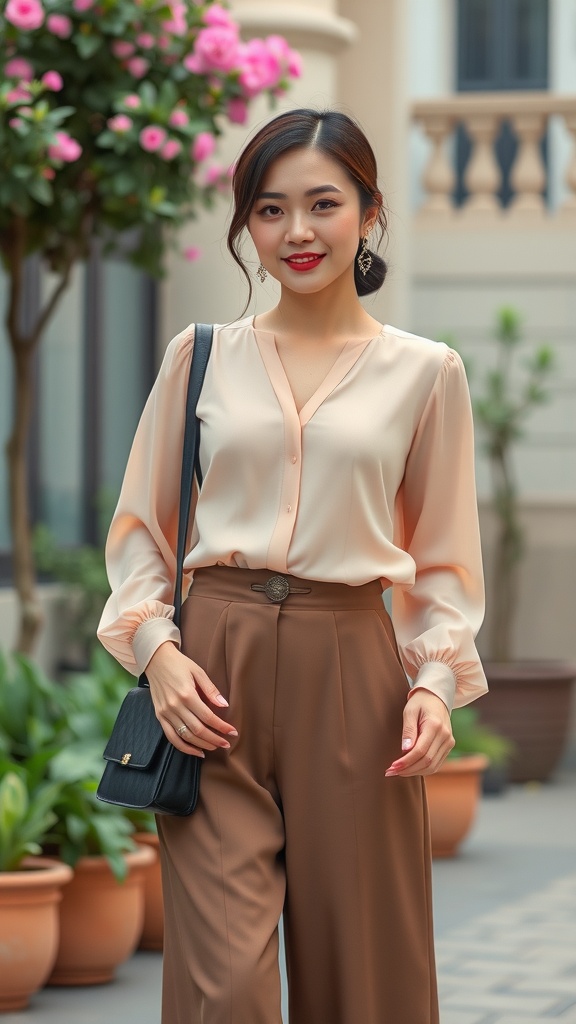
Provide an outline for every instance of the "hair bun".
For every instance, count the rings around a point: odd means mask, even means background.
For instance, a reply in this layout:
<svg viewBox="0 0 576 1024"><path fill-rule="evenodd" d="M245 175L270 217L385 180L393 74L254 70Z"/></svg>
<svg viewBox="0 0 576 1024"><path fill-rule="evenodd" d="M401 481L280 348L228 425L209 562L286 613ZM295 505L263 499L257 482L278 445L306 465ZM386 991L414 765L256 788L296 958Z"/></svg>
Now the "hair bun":
<svg viewBox="0 0 576 1024"><path fill-rule="evenodd" d="M355 260L354 277L357 294L361 297L372 293L380 289L384 282L388 268L387 264L383 258L373 251L368 250L372 258L372 262L370 268L364 276L358 264L357 259Z"/></svg>

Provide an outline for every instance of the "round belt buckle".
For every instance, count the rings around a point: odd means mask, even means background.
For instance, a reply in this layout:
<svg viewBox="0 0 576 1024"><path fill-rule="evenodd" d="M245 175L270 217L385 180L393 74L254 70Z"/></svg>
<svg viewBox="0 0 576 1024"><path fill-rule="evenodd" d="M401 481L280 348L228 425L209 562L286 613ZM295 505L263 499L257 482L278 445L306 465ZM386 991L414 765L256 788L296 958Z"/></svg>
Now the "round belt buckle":
<svg viewBox="0 0 576 1024"><path fill-rule="evenodd" d="M281 602L289 595L290 591L289 582L282 576L276 575L269 578L264 585L264 592L271 602Z"/></svg>

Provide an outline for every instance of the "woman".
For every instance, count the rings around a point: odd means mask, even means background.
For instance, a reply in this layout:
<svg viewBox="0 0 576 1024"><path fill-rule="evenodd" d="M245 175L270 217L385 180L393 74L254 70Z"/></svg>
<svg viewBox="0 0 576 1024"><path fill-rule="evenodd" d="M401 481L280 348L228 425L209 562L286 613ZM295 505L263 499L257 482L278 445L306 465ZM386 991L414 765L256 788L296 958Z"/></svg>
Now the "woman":
<svg viewBox="0 0 576 1024"><path fill-rule="evenodd" d="M198 807L190 818L159 818L166 916L163 1024L279 1024L280 1016L277 925L284 914L291 1024L438 1024L432 931L429 841L423 776L437 770L453 746L449 709L477 698L487 688L473 641L484 607L474 479L470 402L461 360L451 349L378 323L358 300L382 285L387 267L366 242L385 221L373 152L359 127L342 113L294 110L273 119L247 144L236 165L229 246L240 267L239 238L246 227L261 261L257 276L272 275L281 285L280 301L266 313L217 328L199 407L203 484L195 504L185 571L192 586L183 610L181 637L171 621L180 454L193 327L172 340L137 432L106 549L112 590L98 634L106 647L132 672L146 671L159 721L176 748L204 758ZM382 601L382 591L392 586L394 630Z"/></svg>

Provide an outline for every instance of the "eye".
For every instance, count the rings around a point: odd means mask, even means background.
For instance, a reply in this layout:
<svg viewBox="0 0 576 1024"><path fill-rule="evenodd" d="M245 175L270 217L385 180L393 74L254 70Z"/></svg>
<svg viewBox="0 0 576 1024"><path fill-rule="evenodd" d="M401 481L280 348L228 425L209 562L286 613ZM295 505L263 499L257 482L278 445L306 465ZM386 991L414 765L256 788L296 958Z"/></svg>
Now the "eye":
<svg viewBox="0 0 576 1024"><path fill-rule="evenodd" d="M257 211L258 215L263 217L268 216L275 216L282 213L282 210L276 206L270 205L262 208Z"/></svg>
<svg viewBox="0 0 576 1024"><path fill-rule="evenodd" d="M340 204L328 199L324 199L318 201L314 206L321 212L325 210L338 207Z"/></svg>

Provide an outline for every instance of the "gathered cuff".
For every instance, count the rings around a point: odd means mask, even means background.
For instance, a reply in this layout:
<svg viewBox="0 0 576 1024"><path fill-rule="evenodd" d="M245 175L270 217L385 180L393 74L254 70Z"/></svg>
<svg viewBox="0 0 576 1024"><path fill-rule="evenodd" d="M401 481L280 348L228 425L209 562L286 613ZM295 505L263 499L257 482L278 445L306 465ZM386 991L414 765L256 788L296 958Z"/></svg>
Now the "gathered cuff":
<svg viewBox="0 0 576 1024"><path fill-rule="evenodd" d="M180 631L171 619L161 616L146 619L138 626L132 641L133 656L139 674L143 673L156 650L166 641L174 642L179 648L181 641Z"/></svg>
<svg viewBox="0 0 576 1024"><path fill-rule="evenodd" d="M433 693L443 701L450 713L455 701L457 683L455 673L448 665L441 661L430 661L421 665L415 678L411 683L410 696L417 689L425 689Z"/></svg>

